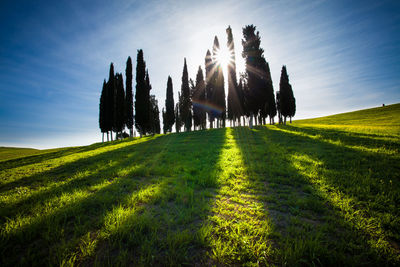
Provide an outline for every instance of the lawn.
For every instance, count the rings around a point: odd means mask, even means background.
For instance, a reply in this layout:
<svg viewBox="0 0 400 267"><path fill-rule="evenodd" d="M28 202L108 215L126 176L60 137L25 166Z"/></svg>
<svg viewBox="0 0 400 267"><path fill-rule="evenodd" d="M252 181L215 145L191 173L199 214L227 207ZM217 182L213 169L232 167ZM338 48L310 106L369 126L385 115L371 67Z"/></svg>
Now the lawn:
<svg viewBox="0 0 400 267"><path fill-rule="evenodd" d="M297 121L289 125L226 128L186 133L150 136L82 147L67 148L14 158L12 155L0 160L0 230L1 266L30 265L238 265L374 265L400 265L400 104L317 119Z"/></svg>

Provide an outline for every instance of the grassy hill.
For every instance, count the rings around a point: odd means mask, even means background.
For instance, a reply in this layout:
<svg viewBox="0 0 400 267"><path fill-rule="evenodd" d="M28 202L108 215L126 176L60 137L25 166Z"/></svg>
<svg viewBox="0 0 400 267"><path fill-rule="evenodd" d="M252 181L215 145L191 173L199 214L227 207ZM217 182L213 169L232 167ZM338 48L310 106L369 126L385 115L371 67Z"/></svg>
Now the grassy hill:
<svg viewBox="0 0 400 267"><path fill-rule="evenodd" d="M181 264L200 265L400 265L400 259L400 104L309 120L297 121L290 125L259 126L252 129L242 127L153 136L81 147L62 149L0 162L0 230L1 266L28 265L173 265Z"/></svg>

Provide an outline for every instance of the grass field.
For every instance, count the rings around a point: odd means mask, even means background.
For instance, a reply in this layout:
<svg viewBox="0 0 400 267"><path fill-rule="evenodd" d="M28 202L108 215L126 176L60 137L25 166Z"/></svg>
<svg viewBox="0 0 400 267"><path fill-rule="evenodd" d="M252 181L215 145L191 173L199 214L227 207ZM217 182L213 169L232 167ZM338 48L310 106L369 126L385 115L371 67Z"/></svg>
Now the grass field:
<svg viewBox="0 0 400 267"><path fill-rule="evenodd" d="M400 265L400 104L317 119L297 121L290 125L227 128L176 134L158 135L75 148L66 148L18 158L0 153L0 184L1 266L30 265L172 265L336 265Z"/></svg>

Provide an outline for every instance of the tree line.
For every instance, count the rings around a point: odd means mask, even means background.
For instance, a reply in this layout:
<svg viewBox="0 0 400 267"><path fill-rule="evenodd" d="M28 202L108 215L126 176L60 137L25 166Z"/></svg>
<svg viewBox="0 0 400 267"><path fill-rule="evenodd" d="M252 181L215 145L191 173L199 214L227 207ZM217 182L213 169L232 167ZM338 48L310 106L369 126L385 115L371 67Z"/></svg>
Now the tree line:
<svg viewBox="0 0 400 267"><path fill-rule="evenodd" d="M163 133L172 132L174 124L176 132L184 131L201 130L208 128L220 128L226 126L226 120L230 120L231 126L250 125L248 126L266 124L269 117L269 124L274 124L274 118L278 114L278 122L285 124L288 116L292 120L296 112L296 103L285 64L282 68L279 87L275 96L269 65L264 56L264 50L260 47L261 38L254 25L248 25L243 28L242 55L245 61L245 72L237 76L236 67L236 58L232 30L230 26L226 29L227 39L226 45L230 55L230 61L227 68L228 97L225 96L225 79L218 57L220 46L217 36L215 36L212 50L207 50L204 63L204 71L199 65L195 80L190 79L188 74L186 58L184 60L180 92L178 92L178 100L175 105L172 78L168 75L167 84L165 106L162 110L163 126ZM132 69L132 60L128 56L125 74L126 82L124 86L122 73L114 73L114 66L111 62L108 81L104 80L100 100L99 124L103 142L105 133L113 140L112 131L116 134L116 139L134 135L134 126L140 135L160 133L160 114L156 97L150 94L152 88L142 49L137 52L135 103L133 102ZM124 132L125 126L129 131L129 135Z"/></svg>

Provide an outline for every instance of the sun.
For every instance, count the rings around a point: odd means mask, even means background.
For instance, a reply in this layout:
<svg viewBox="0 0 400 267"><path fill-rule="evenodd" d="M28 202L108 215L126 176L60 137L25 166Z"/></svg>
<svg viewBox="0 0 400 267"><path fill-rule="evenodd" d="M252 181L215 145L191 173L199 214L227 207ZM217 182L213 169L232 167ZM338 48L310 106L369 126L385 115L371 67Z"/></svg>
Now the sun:
<svg viewBox="0 0 400 267"><path fill-rule="evenodd" d="M216 52L215 59L217 63L217 64L221 65L222 68L226 69L228 65L232 64L233 60L233 52L228 49L223 47L223 48L218 49Z"/></svg>

